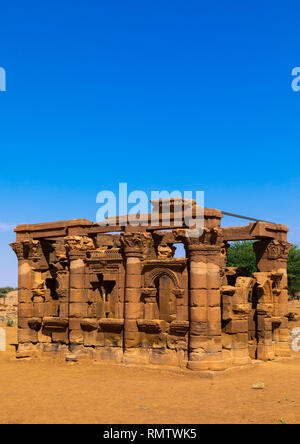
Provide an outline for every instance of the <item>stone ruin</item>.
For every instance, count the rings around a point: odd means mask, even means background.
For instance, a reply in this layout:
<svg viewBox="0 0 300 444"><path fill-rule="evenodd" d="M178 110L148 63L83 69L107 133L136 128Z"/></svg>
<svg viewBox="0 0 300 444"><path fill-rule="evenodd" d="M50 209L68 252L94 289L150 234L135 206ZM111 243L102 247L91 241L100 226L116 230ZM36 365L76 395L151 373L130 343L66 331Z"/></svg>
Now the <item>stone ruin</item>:
<svg viewBox="0 0 300 444"><path fill-rule="evenodd" d="M71 359L91 358L95 360L108 360L117 363L173 366L204 372L221 371L233 366L245 365L254 360L270 360L291 355L288 340L288 325L287 258L291 246L287 241L288 227L261 221L238 227L221 228L222 211L214 209L204 209L204 229L201 235L190 237L182 215L176 212L171 201L171 217L167 222L160 212L156 226L150 225L151 215L144 215L142 226L125 225L123 217L117 218L115 226L101 226L85 219L16 226L16 242L11 245L18 258L19 264L18 342L17 357L53 356ZM226 266L229 241L253 240L258 272L249 277L245 269ZM178 243L184 244L186 258L173 257ZM161 200L154 203L161 208Z"/></svg>
<svg viewBox="0 0 300 444"><path fill-rule="evenodd" d="M18 298L18 292L16 291L9 291L5 296L0 298L0 327L11 326L15 324L16 324L17 320Z"/></svg>

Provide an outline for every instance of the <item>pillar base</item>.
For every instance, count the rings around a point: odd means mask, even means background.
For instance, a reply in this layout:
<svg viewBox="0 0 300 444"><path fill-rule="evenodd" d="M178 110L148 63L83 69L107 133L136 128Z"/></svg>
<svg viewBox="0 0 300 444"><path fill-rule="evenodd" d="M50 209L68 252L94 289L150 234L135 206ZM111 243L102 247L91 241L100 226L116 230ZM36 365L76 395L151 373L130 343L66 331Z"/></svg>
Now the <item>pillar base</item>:
<svg viewBox="0 0 300 444"><path fill-rule="evenodd" d="M187 364L187 368L194 371L204 371L208 370L215 371L221 371L226 369L226 367L225 362L221 353L217 353L219 354L208 354L198 358L200 359L189 360Z"/></svg>

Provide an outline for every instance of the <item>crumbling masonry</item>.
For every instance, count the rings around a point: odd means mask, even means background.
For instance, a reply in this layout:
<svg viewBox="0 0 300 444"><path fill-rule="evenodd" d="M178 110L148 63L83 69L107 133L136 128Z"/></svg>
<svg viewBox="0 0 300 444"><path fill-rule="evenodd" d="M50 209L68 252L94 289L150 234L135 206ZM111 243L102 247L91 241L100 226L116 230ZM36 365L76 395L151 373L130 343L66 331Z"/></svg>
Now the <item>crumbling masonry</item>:
<svg viewBox="0 0 300 444"><path fill-rule="evenodd" d="M287 261L290 245L287 241L287 226L260 222L240 227L221 228L222 212L214 209L205 209L205 227L203 233L195 237L188 236L188 230L182 218L176 212L171 202L171 219L166 223L161 213L156 228L150 224L150 215L144 216L144 226L122 225L122 218L118 219L115 226L100 226L85 219L21 226L16 227L16 242L11 245L19 260L18 357L42 355L109 360L119 363L148 364L174 366L199 371L220 371L232 366L248 364L253 359L266 360L289 355L287 317ZM253 239L258 271L248 278L244 269L227 267L226 260L230 241ZM176 243L184 243L186 258L174 258ZM161 200L154 205L161 207Z"/></svg>

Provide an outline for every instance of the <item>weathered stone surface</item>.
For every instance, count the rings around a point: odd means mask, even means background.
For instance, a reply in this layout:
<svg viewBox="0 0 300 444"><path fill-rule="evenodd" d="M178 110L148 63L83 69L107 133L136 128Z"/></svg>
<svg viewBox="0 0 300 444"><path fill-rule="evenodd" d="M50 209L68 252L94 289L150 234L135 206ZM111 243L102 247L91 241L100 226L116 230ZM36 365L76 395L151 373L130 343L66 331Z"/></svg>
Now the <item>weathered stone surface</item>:
<svg viewBox="0 0 300 444"><path fill-rule="evenodd" d="M97 225L85 219L44 224L24 225L16 227L17 241L11 245L19 260L18 321L18 357L34 356L40 353L56 357L69 355L78 359L103 359L116 362L179 366L185 366L196 371L221 371L227 366L248 364L250 358L266 360L289 355L287 307L288 296L286 263L290 245L287 241L287 226L260 222L249 226L221 228L222 212L214 209L204 209L204 225L200 231L187 229L181 214L182 199L173 199L154 201L154 212L150 215L142 215L143 226L134 227L123 223L127 216L118 217L114 227ZM229 240L256 240L254 247L259 271L249 277L245 269L226 266ZM176 243L184 243L186 258L174 258ZM165 205L170 205L170 221L160 212ZM197 207L194 201L187 201L187 206L195 217ZM153 220L157 222L157 226L149 225Z"/></svg>

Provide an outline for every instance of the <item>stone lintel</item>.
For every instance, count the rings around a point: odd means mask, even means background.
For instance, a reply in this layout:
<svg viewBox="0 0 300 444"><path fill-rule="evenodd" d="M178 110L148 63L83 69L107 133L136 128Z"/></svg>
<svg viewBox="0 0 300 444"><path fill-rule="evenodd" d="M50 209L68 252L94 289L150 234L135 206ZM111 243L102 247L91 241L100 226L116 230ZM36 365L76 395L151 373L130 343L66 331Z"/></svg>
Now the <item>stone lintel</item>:
<svg viewBox="0 0 300 444"><path fill-rule="evenodd" d="M222 228L224 239L224 241L254 240L266 238L272 239L285 240L287 239L287 234L289 230L286 225L266 223L267 222L260 222L256 223L251 223L247 226L233 227L228 227Z"/></svg>

